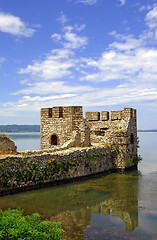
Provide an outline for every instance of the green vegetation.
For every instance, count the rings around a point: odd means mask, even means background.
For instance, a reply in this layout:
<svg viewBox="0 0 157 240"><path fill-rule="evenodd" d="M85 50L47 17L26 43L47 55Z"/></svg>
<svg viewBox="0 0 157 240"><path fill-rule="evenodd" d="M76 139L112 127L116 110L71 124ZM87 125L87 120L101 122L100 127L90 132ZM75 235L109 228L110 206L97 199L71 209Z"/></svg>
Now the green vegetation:
<svg viewBox="0 0 157 240"><path fill-rule="evenodd" d="M128 166L130 166L134 164L137 164L142 161L142 158L139 154L133 161L133 162L130 160L126 160L127 167Z"/></svg>
<svg viewBox="0 0 157 240"><path fill-rule="evenodd" d="M126 160L126 162L127 166L131 166L133 164L131 160Z"/></svg>
<svg viewBox="0 0 157 240"><path fill-rule="evenodd" d="M107 142L104 144L105 149L106 148L109 146Z"/></svg>
<svg viewBox="0 0 157 240"><path fill-rule="evenodd" d="M57 179L63 177L74 174L80 164L83 164L85 168L92 167L90 166L95 166L99 163L98 159L101 159L105 157L115 157L119 150L118 147L116 147L110 151L95 153L87 153L85 157L79 156L75 158L59 161L53 158L44 163L39 164L37 161L33 161L29 158L24 158L26 157L25 153L22 153L22 157L7 158L0 162L0 189L7 188L21 187L27 185L31 185L45 181L52 181Z"/></svg>
<svg viewBox="0 0 157 240"><path fill-rule="evenodd" d="M40 132L40 125L18 125L15 124L11 125L0 125L0 132Z"/></svg>
<svg viewBox="0 0 157 240"><path fill-rule="evenodd" d="M61 176L62 175L68 175L73 172L74 168L76 168L82 160L81 157L77 159L75 159L72 161L68 159L59 162L53 158L43 165L39 165L35 162L33 162L24 158L20 158L6 159L2 162L0 164L0 188L8 188L12 187L23 186L27 184L32 184L42 182L42 181L53 180Z"/></svg>
<svg viewBox="0 0 157 240"><path fill-rule="evenodd" d="M84 117L83 120L84 126L87 130L87 127L89 130L89 123Z"/></svg>
<svg viewBox="0 0 157 240"><path fill-rule="evenodd" d="M20 209L9 209L5 211L0 210L0 240L5 240L3 239L10 240L15 240L19 239L20 240L24 239L31 240L31 239L36 240L59 240L63 239L62 236L63 232L64 232L62 228L61 229L61 224L56 222L40 221L40 215L37 213L35 213L31 216L23 216L23 211Z"/></svg>
<svg viewBox="0 0 157 240"><path fill-rule="evenodd" d="M134 163L137 164L142 161L142 157L139 155L134 159Z"/></svg>

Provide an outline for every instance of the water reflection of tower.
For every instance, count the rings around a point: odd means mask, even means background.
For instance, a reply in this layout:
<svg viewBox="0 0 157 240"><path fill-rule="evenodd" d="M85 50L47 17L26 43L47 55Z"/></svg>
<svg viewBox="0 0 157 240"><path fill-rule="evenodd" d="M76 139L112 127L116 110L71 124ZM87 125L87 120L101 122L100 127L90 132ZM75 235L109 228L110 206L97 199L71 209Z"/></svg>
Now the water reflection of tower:
<svg viewBox="0 0 157 240"><path fill-rule="evenodd" d="M119 217L125 222L125 227L126 231L134 231L134 230L138 225L138 175L136 171L135 174L130 173L122 174L115 174L111 176L110 175L110 180L108 183L109 177L104 178L108 189L110 188L110 194L111 194L110 198L105 201L101 203L101 213L105 215L110 215L114 216Z"/></svg>
<svg viewBox="0 0 157 240"><path fill-rule="evenodd" d="M135 209L130 209L129 205L127 210L126 208L125 210L124 206L123 201L119 201L115 200L115 202L113 201L112 200L112 204L108 203L105 202L105 205L102 205L102 214L106 215L110 215L111 214L113 216L119 217L125 222L126 230L127 231L134 231L134 230L138 225L138 204L137 202L137 207L132 207ZM116 206L118 205L119 207ZM104 204L103 202L102 204ZM109 207L110 205L110 209ZM106 206L107 205L109 206Z"/></svg>
<svg viewBox="0 0 157 240"><path fill-rule="evenodd" d="M102 207L102 214L107 215L111 214L113 216L119 217L125 222L126 230L127 231L134 231L134 230L138 225L138 174L136 171L135 174L131 173L123 174L115 174L111 176L110 187L111 198L101 203Z"/></svg>
<svg viewBox="0 0 157 240"><path fill-rule="evenodd" d="M52 221L61 221L66 232L66 239L83 239L83 234L84 230L92 226L96 225L99 217L104 218L104 222L109 220L114 216L119 218L125 223L125 227L126 231L133 231L138 225L138 176L132 173L128 173L122 174L117 173L112 175L103 177L98 179L95 179L89 183L90 182L86 182L79 187L75 193L75 201L71 199L71 206L64 211L51 218ZM104 224L104 228L108 228L107 224ZM94 222L92 216L95 215Z"/></svg>

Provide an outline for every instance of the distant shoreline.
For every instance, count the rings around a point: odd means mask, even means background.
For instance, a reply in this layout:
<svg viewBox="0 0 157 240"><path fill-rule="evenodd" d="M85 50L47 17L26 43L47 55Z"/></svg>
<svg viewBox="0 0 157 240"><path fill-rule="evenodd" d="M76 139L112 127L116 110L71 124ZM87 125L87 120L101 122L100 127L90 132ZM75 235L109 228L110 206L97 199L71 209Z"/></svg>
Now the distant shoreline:
<svg viewBox="0 0 157 240"><path fill-rule="evenodd" d="M31 133L36 132L40 132L40 125L19 125L14 124L10 125L0 125L0 133L22 133L31 132L29 133L33 132Z"/></svg>

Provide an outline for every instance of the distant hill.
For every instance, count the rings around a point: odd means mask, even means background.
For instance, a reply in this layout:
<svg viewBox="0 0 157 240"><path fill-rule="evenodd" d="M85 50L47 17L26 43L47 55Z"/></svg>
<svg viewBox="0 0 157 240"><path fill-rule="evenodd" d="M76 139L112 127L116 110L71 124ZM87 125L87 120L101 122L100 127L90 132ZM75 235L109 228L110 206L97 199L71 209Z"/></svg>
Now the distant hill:
<svg viewBox="0 0 157 240"><path fill-rule="evenodd" d="M151 130L138 130L138 132L157 132L157 129L153 129Z"/></svg>
<svg viewBox="0 0 157 240"><path fill-rule="evenodd" d="M12 125L0 125L0 132L18 132L16 133L21 132L40 132L40 125L18 125L14 124Z"/></svg>

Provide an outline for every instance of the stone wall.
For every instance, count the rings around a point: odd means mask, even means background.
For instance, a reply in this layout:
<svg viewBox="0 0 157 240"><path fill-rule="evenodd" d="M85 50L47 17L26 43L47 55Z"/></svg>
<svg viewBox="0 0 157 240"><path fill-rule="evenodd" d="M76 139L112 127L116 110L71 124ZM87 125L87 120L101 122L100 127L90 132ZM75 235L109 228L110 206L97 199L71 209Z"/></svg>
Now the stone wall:
<svg viewBox="0 0 157 240"><path fill-rule="evenodd" d="M9 138L11 137L8 137L8 136L4 134L0 134L0 154L9 154L16 153L17 151L17 147L16 147L14 142Z"/></svg>
<svg viewBox="0 0 157 240"><path fill-rule="evenodd" d="M135 158L134 160L132 157L131 164L128 164L125 160L125 148L121 147L114 146L110 147L106 147L98 148L93 147L85 148L73 148L66 150L49 154L47 153L38 154L30 156L16 156L1 158L0 161L0 194L6 193L9 188L8 193L12 191L13 192L15 188L20 189L25 189L25 187L34 188L36 186L42 186L42 184L53 183L60 181L65 182L69 180L85 177L106 172L115 171L119 169L124 169L132 166L136 166Z"/></svg>

